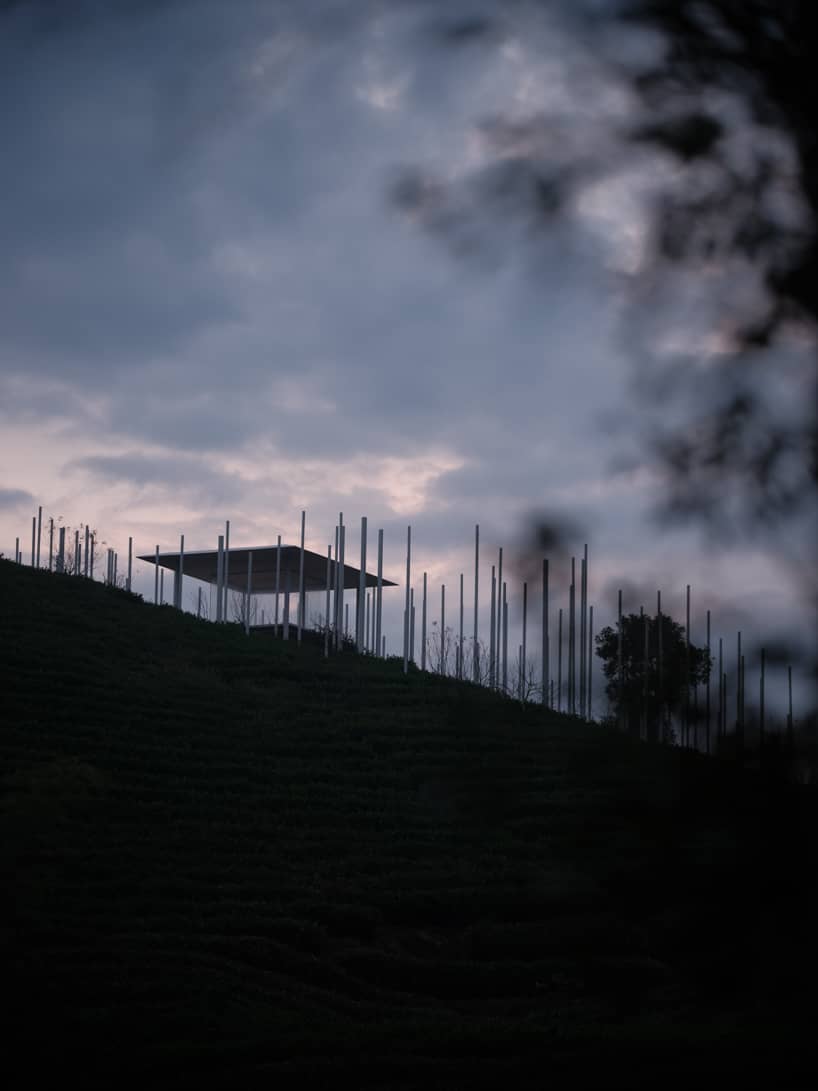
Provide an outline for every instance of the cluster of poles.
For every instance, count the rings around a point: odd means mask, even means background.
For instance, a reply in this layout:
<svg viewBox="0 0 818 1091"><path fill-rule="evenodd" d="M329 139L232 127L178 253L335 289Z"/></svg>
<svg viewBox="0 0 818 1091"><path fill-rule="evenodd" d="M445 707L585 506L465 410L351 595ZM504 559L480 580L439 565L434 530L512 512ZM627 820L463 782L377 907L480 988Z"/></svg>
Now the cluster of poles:
<svg viewBox="0 0 818 1091"><path fill-rule="evenodd" d="M74 529L72 549L66 526L56 526L53 518L49 518L47 528L43 526L42 509L40 505L37 515L32 517L30 565L36 568L45 567L43 532L47 529L48 543L48 557L47 570L91 579L95 579L95 566L97 559L95 534L86 524L82 532L78 528ZM124 586L126 590L131 591L133 564L133 537L128 539L127 575L118 575L119 554L109 547L106 552L106 569L104 583L116 586ZM18 536L15 540L15 563L23 564L23 554L20 544L21 540Z"/></svg>
<svg viewBox="0 0 818 1091"><path fill-rule="evenodd" d="M529 583L522 583L521 631L516 660L509 671L509 586L503 575L503 547L491 568L488 647L479 639L480 527L474 526L473 624L469 648L465 631L464 572L459 575L458 634L446 626L446 584L440 584L439 620L431 622L428 571L422 573L419 665L415 655L416 613L412 571L412 527L407 525L402 653L404 673L412 666L476 683L522 700L538 699L544 706L586 719L593 719L594 608L588 597L589 556L587 543L579 560L572 556L566 608L557 609L556 677L552 674L549 558L542 558L540 664L539 683L528 657ZM341 512L326 553L325 611L322 625L325 655L341 650L352 639L357 652L386 658L386 637L383 631L383 528L377 531L377 583L367 591L368 520L361 517L359 580L354 603L354 638L350 630L350 603L345 601L346 527ZM728 675L725 669L724 640L718 637L718 692L711 693L711 612L706 610L706 655L703 716L698 706L698 684L685 686L680 745L710 752L712 715L715 702L717 739L724 738L732 721L738 747L743 747L745 734L745 663L741 632L737 632L734 719L728 714ZM73 552L66 549L66 527L56 527L53 518L48 523L48 570L94 579L96 535L87 527L74 530ZM649 641L652 626L656 628L660 737L664 739L668 713L663 704L662 594L657 590L656 613L652 618L639 607L645 637L639 735L649 739ZM215 622L229 621L230 520L217 541ZM285 640L290 638L290 588L281 586L281 535L277 539L273 627ZM306 512L302 510L295 629L298 643L306 626L306 598L304 576ZM105 583L132 590L133 538L128 539L127 576L118 576L118 553L107 549ZM242 592L241 620L248 635L251 628L253 585L253 552L248 555L246 588ZM766 730L766 653L762 647L760 661L758 724L762 744ZM32 519L31 566L41 568L43 529L42 506ZM174 573L172 606L183 609L185 537L180 535L178 571ZM618 693L624 693L622 590L618 593ZM154 603L164 604L164 576L158 543L155 548ZM686 586L686 677L690 679L690 585ZM792 740L792 666L788 667L787 733ZM634 711L619 703L620 728ZM15 542L15 562L24 563L19 538ZM203 614L202 588L198 589L197 617ZM453 670L449 660L453 645ZM700 723L705 737L699 738Z"/></svg>

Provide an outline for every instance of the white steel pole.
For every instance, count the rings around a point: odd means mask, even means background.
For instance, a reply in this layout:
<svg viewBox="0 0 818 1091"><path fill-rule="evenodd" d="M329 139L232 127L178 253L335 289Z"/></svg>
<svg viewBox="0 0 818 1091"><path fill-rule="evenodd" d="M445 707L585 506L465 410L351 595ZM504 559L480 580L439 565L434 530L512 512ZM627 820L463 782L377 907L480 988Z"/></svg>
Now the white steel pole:
<svg viewBox="0 0 818 1091"><path fill-rule="evenodd" d="M344 603L344 610L345 611L344 618L344 637L349 640L349 603Z"/></svg>
<svg viewBox="0 0 818 1091"><path fill-rule="evenodd" d="M445 673L445 648L446 644L445 635L445 584L441 586L441 610L440 643L440 671L441 675Z"/></svg>
<svg viewBox="0 0 818 1091"><path fill-rule="evenodd" d="M92 532L91 539L90 571L89 575L91 580L93 580L94 574L95 550L95 534Z"/></svg>
<svg viewBox="0 0 818 1091"><path fill-rule="evenodd" d="M330 589L332 565L332 546L330 542L328 546L327 558L326 581L325 622L324 645L324 657L329 658L330 611ZM336 544L337 542L337 528L336 530Z"/></svg>
<svg viewBox="0 0 818 1091"><path fill-rule="evenodd" d="M133 539L130 535L128 545L128 561L127 584L127 590L131 592L132 576L133 541Z"/></svg>
<svg viewBox="0 0 818 1091"><path fill-rule="evenodd" d="M275 608L274 635L278 637L279 615L280 572L281 556L281 537L279 534L277 537L276 562L275 593Z"/></svg>
<svg viewBox="0 0 818 1091"><path fill-rule="evenodd" d="M378 536L378 558L377 589L376 617L375 648L376 655L381 655L382 612L382 603L383 577L382 573L383 565L383 529L379 529Z"/></svg>
<svg viewBox="0 0 818 1091"><path fill-rule="evenodd" d="M117 584L117 555L116 551L112 551L113 553L113 583L115 587Z"/></svg>
<svg viewBox="0 0 818 1091"><path fill-rule="evenodd" d="M464 673L464 576L462 572L460 575L460 594L459 627L459 650L457 668L457 677L462 680Z"/></svg>
<svg viewBox="0 0 818 1091"><path fill-rule="evenodd" d="M495 566L491 565L491 589L490 612L490 634L489 667L488 686L493 689L496 669L496 604L495 600L496 592L496 585Z"/></svg>
<svg viewBox="0 0 818 1091"><path fill-rule="evenodd" d="M19 537L16 537L15 542L15 563L20 563Z"/></svg>
<svg viewBox="0 0 818 1091"><path fill-rule="evenodd" d="M222 579L222 595L223 601L221 619L224 623L229 620L229 579L230 521L226 520L225 532L223 550Z"/></svg>
<svg viewBox="0 0 818 1091"><path fill-rule="evenodd" d="M36 563L36 567L40 569L41 553L42 518L42 506L38 506L37 527Z"/></svg>
<svg viewBox="0 0 818 1091"><path fill-rule="evenodd" d="M479 660L478 633L478 596L479 574L479 524L475 526L475 562L474 585L474 610L473 643L474 647L473 656L473 682L478 683L480 667Z"/></svg>
<svg viewBox="0 0 818 1091"><path fill-rule="evenodd" d="M290 601L289 574L288 572L287 587L284 592L283 619L283 639L288 642L289 638Z"/></svg>
<svg viewBox="0 0 818 1091"><path fill-rule="evenodd" d="M410 592L410 650L409 655L410 659L414 664L414 647L415 625L414 589L412 588Z"/></svg>
<svg viewBox="0 0 818 1091"><path fill-rule="evenodd" d="M541 668L542 688L542 703L547 706L549 702L550 674L549 620L549 603L548 599L549 587L549 562L547 558L543 558L543 588L542 611L542 664Z"/></svg>
<svg viewBox="0 0 818 1091"><path fill-rule="evenodd" d="M364 623L365 617L366 569L367 523L367 519L364 515L361 519L360 563L356 626L356 646L359 653L363 650L365 642Z"/></svg>
<svg viewBox="0 0 818 1091"><path fill-rule="evenodd" d="M423 572L422 610L421 639L421 670L426 671L426 655L427 633L427 572Z"/></svg>
<svg viewBox="0 0 818 1091"><path fill-rule="evenodd" d="M301 519L300 555L299 572L299 590L297 636L297 643L301 644L301 635L305 617L304 604L304 560L305 538L305 511L302 510Z"/></svg>
<svg viewBox="0 0 818 1091"><path fill-rule="evenodd" d="M498 659L498 673L497 684L499 689L500 678L499 663L502 645L502 623L503 625L502 610L500 607L500 590L503 585L503 548L500 546L499 551L497 580L498 594L497 640L496 644Z"/></svg>
<svg viewBox="0 0 818 1091"><path fill-rule="evenodd" d="M588 547L585 543L583 557L581 563L580 612L580 667L579 690L580 714L585 719L586 687L586 649L587 627L587 567Z"/></svg>
<svg viewBox="0 0 818 1091"><path fill-rule="evenodd" d="M339 584L340 597L338 607L338 627L339 631L337 637L339 647L343 648L343 639L346 635L348 630L348 605L345 600L345 534L346 528L342 523L339 528L341 561L340 568L340 586Z"/></svg>
<svg viewBox="0 0 818 1091"><path fill-rule="evenodd" d="M365 635L364 648L366 652L371 652L370 629L370 607L371 593L366 591L365 622Z"/></svg>
<svg viewBox="0 0 818 1091"><path fill-rule="evenodd" d="M57 560L57 571L61 573L65 572L65 527L59 527L59 540Z"/></svg>
<svg viewBox="0 0 818 1091"><path fill-rule="evenodd" d="M36 567L36 525L37 521L36 516L32 516L31 557L31 567Z"/></svg>
<svg viewBox="0 0 818 1091"><path fill-rule="evenodd" d="M216 587L216 622L220 623L222 619L222 611L223 601L222 590L223 576L224 554L224 536L219 534L217 542L217 564ZM158 545L157 547L157 559L158 557Z"/></svg>
<svg viewBox="0 0 818 1091"><path fill-rule="evenodd" d="M252 576L253 554L251 550L248 554L247 581L245 618L245 632L248 637L250 632L251 608L252 586Z"/></svg>
<svg viewBox="0 0 818 1091"><path fill-rule="evenodd" d="M403 669L405 675L408 671L409 641L408 637L409 615L410 591L411 536L411 526L407 526L406 577L405 601L404 624L404 643L403 652L404 664Z"/></svg>
<svg viewBox="0 0 818 1091"><path fill-rule="evenodd" d="M521 699L523 699L524 686L526 679L527 632L527 582L523 581L523 609L522 632L521 655L521 668L522 672L521 679Z"/></svg>
<svg viewBox="0 0 818 1091"><path fill-rule="evenodd" d="M507 693L507 678L508 658L507 654L508 648L508 614L507 591L506 584L504 581L503 586L503 633L502 646L503 656L502 687L503 693Z"/></svg>
<svg viewBox="0 0 818 1091"><path fill-rule="evenodd" d="M342 646L342 635L341 630L343 619L343 606L345 575L343 563L343 512L339 512L339 519L337 531L336 564L336 587L334 608L335 630L334 636L336 651Z"/></svg>
<svg viewBox="0 0 818 1091"><path fill-rule="evenodd" d="M592 682L593 674L592 669L593 657L593 605L589 605L588 639L587 705L587 719L593 721L592 692Z"/></svg>
<svg viewBox="0 0 818 1091"><path fill-rule="evenodd" d="M176 591L176 607L179 611L183 609L183 589L184 567L184 542L185 544L184 533L180 537L180 552ZM130 587L130 545L131 541L129 538L129 574L128 579Z"/></svg>
<svg viewBox="0 0 818 1091"><path fill-rule="evenodd" d="M53 547L54 525L53 517L50 518L49 541L49 571L52 571L53 567Z"/></svg>
<svg viewBox="0 0 818 1091"><path fill-rule="evenodd" d="M74 556L74 563L73 567L74 571L73 574L78 576L80 574L79 561L79 529L75 529Z"/></svg>
<svg viewBox="0 0 818 1091"><path fill-rule="evenodd" d="M90 529L86 523L85 532L85 542L84 565L84 575L87 579L89 570L89 547Z"/></svg>
<svg viewBox="0 0 818 1091"><path fill-rule="evenodd" d="M197 615L197 619L201 619L202 597L202 590L201 585L198 589Z"/></svg>
<svg viewBox="0 0 818 1091"><path fill-rule="evenodd" d="M164 568L160 572L160 591L159 595L160 599L160 605L164 604Z"/></svg>

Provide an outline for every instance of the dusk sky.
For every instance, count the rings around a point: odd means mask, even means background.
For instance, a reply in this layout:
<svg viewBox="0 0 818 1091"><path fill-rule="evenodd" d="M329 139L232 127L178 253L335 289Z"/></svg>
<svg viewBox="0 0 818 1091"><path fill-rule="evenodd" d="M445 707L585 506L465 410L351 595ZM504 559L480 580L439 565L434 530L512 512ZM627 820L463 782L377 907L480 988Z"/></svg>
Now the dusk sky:
<svg viewBox="0 0 818 1091"><path fill-rule="evenodd" d="M474 523L481 527L481 595L484 606L499 545L513 561L525 553L532 518L561 516L578 524L574 553L591 546L590 596L600 625L612 621L616 586L654 589L626 597L626 609L653 608L658 586L670 611L682 621L685 584L692 583L700 639L707 605L732 651L736 625L761 638L791 624L806 633L809 622L775 556L757 548L714 548L696 529L665 531L649 519L664 482L636 445L637 418L623 328L627 283L638 273L646 229L641 194L673 166L646 153L612 178L590 182L547 231L514 214L494 216L480 208L471 183L485 167L519 151L497 137L497 116L520 122L520 140L542 139L550 156L570 155L569 138L595 133L596 155L633 104L600 63L605 50L656 51L662 44L647 38L582 39L534 5L510 4L503 33L480 35L455 51L443 41L441 18L474 19L493 5L355 2L144 2L0 5L0 135L4 152L0 235L0 550L11 556L17 535L27 560L36 505L71 526L86 521L122 553L132 534L136 552L176 549L182 531L189 549L213 548L227 517L236 546L298 541L301 509L307 510L307 546L325 554L340 510L350 527L347 558L355 563L360 515L369 517L371 559L379 526L386 530L386 575L402 584L385 598L389 651L398 651L406 526L412 524L414 587L428 570L436 612L441 581L454 593L460 571L472 587ZM430 180L419 207L395 199L407 168ZM687 311L705 322L694 333L707 341L706 313L686 296ZM564 126L537 133L530 122L546 115ZM149 592L149 566L139 565L135 587ZM515 602L522 568L511 570Z"/></svg>

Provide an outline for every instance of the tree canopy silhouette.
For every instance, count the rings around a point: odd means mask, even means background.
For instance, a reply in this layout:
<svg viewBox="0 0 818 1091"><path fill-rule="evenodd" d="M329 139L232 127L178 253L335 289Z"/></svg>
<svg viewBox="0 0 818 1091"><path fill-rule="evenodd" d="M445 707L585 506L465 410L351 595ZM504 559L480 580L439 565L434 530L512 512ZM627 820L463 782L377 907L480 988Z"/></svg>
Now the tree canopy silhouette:
<svg viewBox="0 0 818 1091"><path fill-rule="evenodd" d="M661 614L661 636L657 617L632 613L622 616L622 663L620 680L618 629L609 626L601 630L595 638L597 656L602 660L604 673L607 679L606 692L619 722L634 736L644 735L652 741L673 739L673 718L687 706L689 723L693 718L694 709L690 696L695 686L706 684L713 663L706 650L691 643L688 650L684 627L665 614Z"/></svg>

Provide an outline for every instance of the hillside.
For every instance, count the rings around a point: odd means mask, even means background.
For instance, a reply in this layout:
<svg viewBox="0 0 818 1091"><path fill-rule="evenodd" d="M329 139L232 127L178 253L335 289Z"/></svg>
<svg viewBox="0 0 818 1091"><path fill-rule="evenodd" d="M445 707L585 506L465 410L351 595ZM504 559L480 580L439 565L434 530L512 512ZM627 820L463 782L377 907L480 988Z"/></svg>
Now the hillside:
<svg viewBox="0 0 818 1091"><path fill-rule="evenodd" d="M153 1086L190 1079L328 1084L342 1073L357 1087L536 1087L552 1079L573 1084L601 1063L607 1087L647 1087L675 1076L753 1076L777 1086L812 1068L810 996L816 973L815 791L767 784L709 758L637 743L574 719L504 700L483 690L346 653L327 662L314 646L250 637L82 580L1 563L0 841L4 975L15 1012L5 1029L32 1077L47 1070L112 1087L137 1076Z"/></svg>

